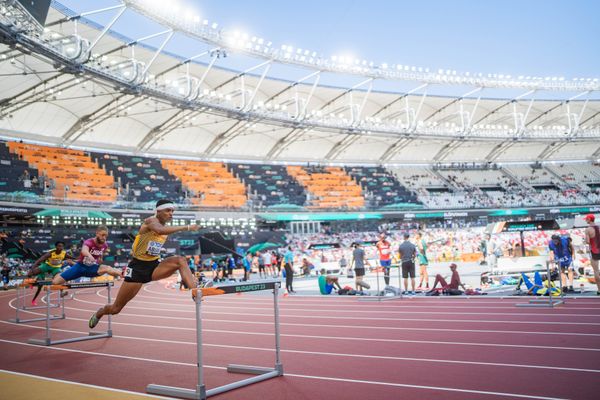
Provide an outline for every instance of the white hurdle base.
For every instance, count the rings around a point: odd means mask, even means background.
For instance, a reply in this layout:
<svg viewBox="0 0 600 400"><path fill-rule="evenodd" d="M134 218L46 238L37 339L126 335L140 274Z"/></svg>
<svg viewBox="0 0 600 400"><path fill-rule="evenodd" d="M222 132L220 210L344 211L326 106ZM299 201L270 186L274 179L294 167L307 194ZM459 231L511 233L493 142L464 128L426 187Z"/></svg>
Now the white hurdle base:
<svg viewBox="0 0 600 400"><path fill-rule="evenodd" d="M27 343L31 344L47 346L69 343L77 342L96 339L104 338L108 338L112 337L112 330L102 332L90 332L88 336L84 336L72 338L57 340L51 340L50 338L38 339L29 339Z"/></svg>
<svg viewBox="0 0 600 400"><path fill-rule="evenodd" d="M166 386L153 384L147 385L146 392L159 395L177 397L195 400L204 400L209 397L256 383L283 375L283 370L282 366L272 368L238 365L232 364L227 367L227 371L233 373L240 373L253 374L257 376L238 381L208 390L205 389L204 385L198 386L196 390L187 389L176 387Z"/></svg>
<svg viewBox="0 0 600 400"><path fill-rule="evenodd" d="M105 338L109 338L113 336L112 327L112 319L110 313L107 317L108 326L106 331L94 332L89 332L89 336L83 336L56 340L52 340L51 335L51 326L50 321L56 319L65 319L64 306L64 300L61 295L65 286L72 289L79 288L88 288L107 287L107 304L111 304L111 286L113 286L113 282L101 282L93 283L77 283L62 285L49 285L46 287L47 293L45 297L47 302L46 307L46 316L40 320L46 320L45 334L42 339L29 339L27 343L31 344L44 346L48 346L98 339ZM56 318L50 314L51 307L49 301L53 286L58 286L62 288L54 290L59 294L59 300L62 304L63 313L61 318Z"/></svg>
<svg viewBox="0 0 600 400"><path fill-rule="evenodd" d="M521 303L515 304L515 306L520 307L547 307L552 308L559 305L564 303L564 301L562 300L550 300L550 301L539 299L534 299L529 301L529 303Z"/></svg>
<svg viewBox="0 0 600 400"><path fill-rule="evenodd" d="M386 301L393 300L402 299L402 296L361 296L363 297L359 297L358 301L367 301L365 302L374 301Z"/></svg>

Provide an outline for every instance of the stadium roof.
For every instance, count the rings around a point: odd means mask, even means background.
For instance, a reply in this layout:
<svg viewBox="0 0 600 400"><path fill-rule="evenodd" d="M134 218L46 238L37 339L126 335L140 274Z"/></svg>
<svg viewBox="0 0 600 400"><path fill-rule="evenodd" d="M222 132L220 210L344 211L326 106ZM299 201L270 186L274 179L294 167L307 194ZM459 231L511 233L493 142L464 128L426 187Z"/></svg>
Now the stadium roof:
<svg viewBox="0 0 600 400"><path fill-rule="evenodd" d="M60 145L149 154L228 160L315 161L345 163L386 163L391 164L462 161L517 161L590 159L600 158L600 104L597 81L573 82L503 78L471 79L409 71L392 77L368 68L341 71L329 65L310 65L300 57L261 52L257 39L227 45L228 38L210 37L210 30L196 31L194 26L176 26L137 6L137 1L127 1L128 8L111 8L117 19L120 12L140 12L161 22L163 29L149 37L127 38L105 26L101 26L54 2L42 32L10 1L2 14L2 43L0 49L1 98L0 125L4 137L21 138ZM177 34L202 42L196 57L184 57L164 51L163 46ZM346 73L358 78L353 87L337 87L323 84L325 76ZM379 90L378 82L396 78L412 86L401 93ZM277 79L269 73L280 65L298 70L297 81ZM225 59L252 59L255 64L243 70L232 70L219 65ZM464 87L464 95L452 97L430 94L443 85ZM515 92L511 97L493 95L496 88ZM154 47L145 42L160 39Z"/></svg>

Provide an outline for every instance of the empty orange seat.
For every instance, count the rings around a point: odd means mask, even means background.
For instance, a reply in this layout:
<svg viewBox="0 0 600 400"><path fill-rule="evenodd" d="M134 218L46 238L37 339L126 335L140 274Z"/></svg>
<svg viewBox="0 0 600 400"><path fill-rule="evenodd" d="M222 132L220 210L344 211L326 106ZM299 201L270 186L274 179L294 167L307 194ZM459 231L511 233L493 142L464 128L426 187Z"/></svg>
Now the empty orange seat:
<svg viewBox="0 0 600 400"><path fill-rule="evenodd" d="M192 198L192 203L200 206L220 208L229 208L227 207L240 208L247 202L246 188L242 182L232 175L222 163L199 161L175 160L165 159L161 161L163 167L181 180L182 184L195 193L196 197Z"/></svg>
<svg viewBox="0 0 600 400"><path fill-rule="evenodd" d="M349 176L345 173L343 169L335 167L328 167L312 173L302 166L288 166L287 169L289 174L295 178L311 195L311 205L308 207L312 209L329 208L352 208L356 209L364 207L365 203L361 187Z"/></svg>
<svg viewBox="0 0 600 400"><path fill-rule="evenodd" d="M114 202L117 196L113 177L108 175L84 152L77 150L13 142L7 142L10 151L19 155L26 161L54 182L53 196L74 200ZM69 191L65 190L68 185Z"/></svg>

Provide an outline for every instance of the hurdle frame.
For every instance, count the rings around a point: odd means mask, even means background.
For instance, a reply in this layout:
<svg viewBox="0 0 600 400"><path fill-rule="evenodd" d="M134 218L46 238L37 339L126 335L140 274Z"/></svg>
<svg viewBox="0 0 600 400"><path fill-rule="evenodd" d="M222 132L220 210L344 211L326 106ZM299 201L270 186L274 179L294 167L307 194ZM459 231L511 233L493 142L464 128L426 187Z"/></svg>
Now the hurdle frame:
<svg viewBox="0 0 600 400"><path fill-rule="evenodd" d="M146 393L196 400L204 400L209 397L276 377L283 376L283 367L280 357L279 299L278 294L282 282L276 280L268 280L242 284L230 284L205 288L191 289L197 292L195 301L196 323L197 367L197 382L195 390L155 384L147 384ZM207 390L204 381L202 351L202 317L201 304L203 296L248 292L273 289L274 307L275 358L274 368L241 365L235 364L229 364L226 372L239 373L257 375L252 377Z"/></svg>
<svg viewBox="0 0 600 400"><path fill-rule="evenodd" d="M548 300L542 299L532 299L527 303L518 303L514 305L517 307L545 307L552 308L561 304L565 304L563 288L562 283L562 272L559 265L559 282L560 294L559 299L553 299L552 292L551 282L550 277L550 263L548 260L546 263L547 280L550 287L547 288L549 289Z"/></svg>
<svg viewBox="0 0 600 400"><path fill-rule="evenodd" d="M398 268L398 281L399 285L398 287L399 291L399 295L393 296L380 296L379 273L379 268L386 268L381 266L376 268L376 272L377 294L376 296L371 296L359 297L358 301L387 301L399 299L403 299L402 289L402 285L401 264L394 264L389 266L390 272L390 279L391 277L391 268Z"/></svg>
<svg viewBox="0 0 600 400"><path fill-rule="evenodd" d="M66 319L65 313L64 300L57 291L58 303L52 304L50 293L49 291L46 296L42 296L45 300L47 304L38 306L26 306L27 288L32 287L51 285L51 281L37 281L35 282L18 284L16 290L16 295L15 318L9 319L9 322L18 323L25 323L43 321L47 318L51 320ZM19 313L35 310L47 309L49 304L51 308L61 308L61 312L60 315L52 315L48 316L24 319L20 317Z"/></svg>
<svg viewBox="0 0 600 400"><path fill-rule="evenodd" d="M104 338L108 338L112 337L111 315L108 315L108 330L101 332L89 332L89 336L83 336L57 340L51 340L50 307L50 302L47 302L46 309L46 317L44 318L46 322L45 331L45 335L43 339L29 339L27 343L38 345L48 346ZM111 287L115 284L111 281L105 282L75 283L60 285L48 285L44 287L48 292L47 297L53 290L58 292L60 297L63 290L68 289L88 288L107 287L107 304L111 304ZM64 300L63 302L63 310L64 308Z"/></svg>

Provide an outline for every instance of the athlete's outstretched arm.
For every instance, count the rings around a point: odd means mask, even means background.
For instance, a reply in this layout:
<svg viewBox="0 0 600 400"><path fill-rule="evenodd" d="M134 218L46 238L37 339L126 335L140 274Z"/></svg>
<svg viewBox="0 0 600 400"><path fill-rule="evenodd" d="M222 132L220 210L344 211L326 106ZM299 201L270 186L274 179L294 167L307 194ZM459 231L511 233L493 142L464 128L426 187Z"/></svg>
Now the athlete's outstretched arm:
<svg viewBox="0 0 600 400"><path fill-rule="evenodd" d="M156 217L151 217L146 219L143 225L141 231L144 227L149 230L154 232L160 235L167 235L179 232L186 231L197 231L199 228L199 226L195 224L183 226L166 226L162 225Z"/></svg>

